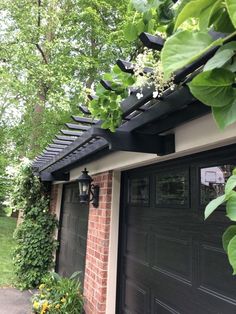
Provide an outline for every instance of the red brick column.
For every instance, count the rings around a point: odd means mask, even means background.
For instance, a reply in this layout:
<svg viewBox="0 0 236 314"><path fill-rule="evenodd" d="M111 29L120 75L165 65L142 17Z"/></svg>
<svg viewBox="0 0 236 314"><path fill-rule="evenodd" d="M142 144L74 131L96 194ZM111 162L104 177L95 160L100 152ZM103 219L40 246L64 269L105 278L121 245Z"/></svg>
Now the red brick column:
<svg viewBox="0 0 236 314"><path fill-rule="evenodd" d="M54 184L54 185L51 186L50 204L50 212L55 214L56 212L57 201L58 193L58 188L59 186Z"/></svg>
<svg viewBox="0 0 236 314"><path fill-rule="evenodd" d="M99 208L94 208L91 204L90 206L88 228L86 261L84 287L85 305L85 310L86 314L104 314L106 307L107 278L108 268L108 259L109 243L110 229L111 207L112 181L112 173L111 171L99 174L93 177L94 181L93 183L100 185Z"/></svg>

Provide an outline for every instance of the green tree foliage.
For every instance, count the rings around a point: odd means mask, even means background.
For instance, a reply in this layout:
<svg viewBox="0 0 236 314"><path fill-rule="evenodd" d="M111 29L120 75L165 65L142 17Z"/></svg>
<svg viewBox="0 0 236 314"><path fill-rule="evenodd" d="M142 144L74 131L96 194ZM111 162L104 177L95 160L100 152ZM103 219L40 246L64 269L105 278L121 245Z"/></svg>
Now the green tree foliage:
<svg viewBox="0 0 236 314"><path fill-rule="evenodd" d="M76 113L78 103L84 101L84 88L90 88L104 70L108 69L118 56L127 54L128 46L123 38L120 31L126 11L127 0L118 1L112 0L108 2L101 0L90 1L86 0L68 0L64 1L52 0L40 0L36 1L24 0L9 1L5 0L0 0L0 69L2 84L0 84L0 94L4 109L13 105L12 116L18 115L18 120L15 127L10 129L20 155L25 155L33 157L42 150L55 133L70 117L71 113Z"/></svg>
<svg viewBox="0 0 236 314"><path fill-rule="evenodd" d="M12 206L16 209L23 211L23 222L19 225L15 231L14 237L16 241L16 246L13 259L17 278L17 283L20 288L25 289L35 287L39 284L43 276L50 270L53 265L53 253L56 247L56 243L54 239L54 234L57 223L55 216L49 212L49 192L45 186L40 182L39 178L33 175L30 165L22 165L21 169L15 181L15 187L12 198Z"/></svg>

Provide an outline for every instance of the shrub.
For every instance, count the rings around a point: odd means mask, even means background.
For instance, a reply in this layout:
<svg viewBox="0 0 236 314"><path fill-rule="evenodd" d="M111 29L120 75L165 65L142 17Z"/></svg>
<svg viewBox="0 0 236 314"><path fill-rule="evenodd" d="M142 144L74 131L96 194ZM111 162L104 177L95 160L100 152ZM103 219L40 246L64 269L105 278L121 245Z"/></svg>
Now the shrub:
<svg viewBox="0 0 236 314"><path fill-rule="evenodd" d="M42 282L39 287L39 293L35 294L32 298L32 304L34 313L43 314L53 314L57 313L66 314L81 314L83 310L83 299L81 291L81 286L80 282L76 279L78 272L73 274L70 278L64 278L55 273L50 273L43 278Z"/></svg>

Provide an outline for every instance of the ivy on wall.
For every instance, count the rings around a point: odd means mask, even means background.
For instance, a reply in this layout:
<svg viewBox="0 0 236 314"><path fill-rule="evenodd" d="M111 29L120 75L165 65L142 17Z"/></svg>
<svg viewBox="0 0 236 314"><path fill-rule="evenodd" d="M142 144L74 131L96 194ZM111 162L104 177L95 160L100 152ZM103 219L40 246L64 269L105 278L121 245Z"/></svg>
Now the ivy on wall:
<svg viewBox="0 0 236 314"><path fill-rule="evenodd" d="M49 189L40 182L39 178L34 175L30 166L31 165L23 165L15 181L15 188L13 193L12 202L14 208L23 211L23 222L16 228L14 235L16 242L16 246L13 259L14 263L15 271L17 278L17 285L22 289L32 288L37 286L40 282L42 278L53 266L53 253L57 245L56 241L54 239L54 232L57 225L57 221L54 215L49 212Z"/></svg>

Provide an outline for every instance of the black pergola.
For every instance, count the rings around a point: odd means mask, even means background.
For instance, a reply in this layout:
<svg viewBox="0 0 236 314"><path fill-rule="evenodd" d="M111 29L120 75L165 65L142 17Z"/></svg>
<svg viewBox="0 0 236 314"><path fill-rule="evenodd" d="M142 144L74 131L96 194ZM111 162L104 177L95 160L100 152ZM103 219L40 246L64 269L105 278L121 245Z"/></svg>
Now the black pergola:
<svg viewBox="0 0 236 314"><path fill-rule="evenodd" d="M48 181L59 180L69 180L69 170L77 165L98 157L113 151L127 151L134 152L153 153L159 155L165 155L175 152L175 141L174 136L171 132L172 129L182 124L202 116L210 112L210 108L202 104L192 96L186 84L189 81L200 71L202 67L215 53L218 47L214 47L196 61L175 74L174 83L178 85L175 90L167 89L161 97L157 98L153 98L154 87L145 87L142 91L143 97L139 100L136 95L141 91L137 90L132 90L129 97L120 104L122 112L122 124L113 132L101 128L102 121L95 120L90 117L91 114L85 106L79 105L79 108L85 116L72 116L73 123L66 123L67 129L61 130L62 135L57 135L51 144L34 160L33 165L36 172L40 174L42 180ZM158 36L154 36L146 33L141 33L140 38L146 47L156 50L161 50L165 41ZM118 60L117 63L121 70L128 73L133 73L133 64L127 61ZM111 90L111 84L107 81L101 80L100 82L107 90ZM222 37L222 34L216 33L211 33L213 38ZM145 67L144 71L149 72L153 69ZM90 99L96 97L91 95Z"/></svg>

